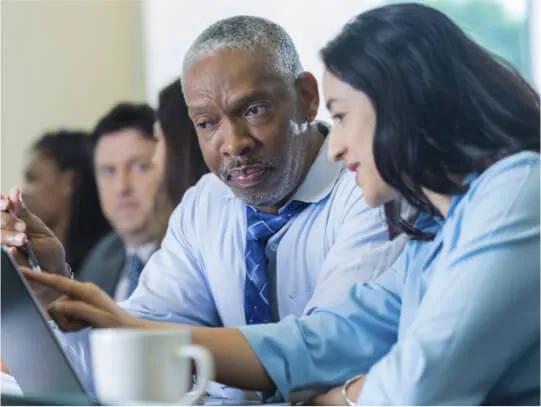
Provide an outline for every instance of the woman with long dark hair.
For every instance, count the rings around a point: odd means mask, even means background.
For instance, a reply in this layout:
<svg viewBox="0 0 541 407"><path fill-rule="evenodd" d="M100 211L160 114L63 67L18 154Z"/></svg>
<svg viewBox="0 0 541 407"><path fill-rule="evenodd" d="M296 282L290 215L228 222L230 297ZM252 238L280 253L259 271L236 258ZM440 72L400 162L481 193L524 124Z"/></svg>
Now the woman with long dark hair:
<svg viewBox="0 0 541 407"><path fill-rule="evenodd" d="M154 158L155 163L161 173L161 185L156 197L156 212L158 220L162 225L163 233L165 233L166 226L172 211L180 202L186 190L197 183L201 177L209 171L203 159L194 126L188 114L180 79L177 79L162 89L159 94L157 114L157 120L155 124L154 132L157 142Z"/></svg>
<svg viewBox="0 0 541 407"><path fill-rule="evenodd" d="M41 218L62 243L65 248L67 261L76 275L83 260L94 244L110 230L110 225L104 217L100 207L94 175L92 159L92 150L88 134L82 131L64 130L46 133L34 143L31 149L31 156L25 171L25 183L23 191L25 202L31 211Z"/></svg>
<svg viewBox="0 0 541 407"><path fill-rule="evenodd" d="M304 318L287 317L279 323L235 328L191 328L192 340L209 348L215 357L217 380L232 386L278 393L290 399L296 390L311 389L321 393L339 385L313 402L327 404L496 404L539 404L540 341L539 288L540 251L539 96L514 70L466 37L444 14L422 5L407 4L382 7L363 13L346 25L342 32L323 49L325 99L334 121L329 147L332 158L343 160L356 175L368 204L379 205L402 197L420 213L414 223L397 220L411 237L402 256L374 282L358 284L334 307L317 309ZM92 326L127 326L143 328L169 328L178 326L139 319L118 308L115 303L102 293L61 277L29 272L29 277L72 295L57 302L49 310L64 330L79 329L81 320Z"/></svg>

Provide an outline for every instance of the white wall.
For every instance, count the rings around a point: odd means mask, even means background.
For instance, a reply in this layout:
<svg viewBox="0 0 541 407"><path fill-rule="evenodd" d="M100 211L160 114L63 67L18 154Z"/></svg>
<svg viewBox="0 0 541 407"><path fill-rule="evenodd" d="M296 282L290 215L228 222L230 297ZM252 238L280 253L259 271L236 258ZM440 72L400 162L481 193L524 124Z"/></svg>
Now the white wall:
<svg viewBox="0 0 541 407"><path fill-rule="evenodd" d="M270 19L281 25L291 36L298 50L305 69L314 73L318 79L322 76L322 65L319 60L318 52L342 27L348 20L367 9L384 4L384 0L207 0L187 1L183 0L143 0L142 11L144 32L146 93L148 99L155 105L159 89L180 75L183 56L192 42L201 31L217 20L240 14L260 16ZM529 0L534 7L532 19L532 58L535 64L534 75L538 79L541 74L541 54L539 46L541 42L540 4L541 0ZM502 4L507 12L521 19L526 11L527 2L520 0L493 0ZM325 109L320 106L320 117L328 117Z"/></svg>
<svg viewBox="0 0 541 407"><path fill-rule="evenodd" d="M1 92L2 103L1 114L1 188L4 192L12 185L20 182L29 146L45 129L52 129L62 126L91 128L103 113L119 100L144 100L144 85L140 2L135 1L51 0L25 1L1 0L2 53Z"/></svg>
<svg viewBox="0 0 541 407"><path fill-rule="evenodd" d="M156 103L158 93L161 88L180 75L183 57L191 44L200 32L217 20L240 14L265 17L284 27L295 43L305 70L311 71L319 79L322 73L322 65L319 60L318 52L342 27L351 18L369 8L381 4L382 0L341 0L337 1L325 0L230 0L226 1L206 0L187 1L171 0L143 0L143 21L145 37L145 55L146 95L152 103ZM326 116L325 109L321 105L319 112Z"/></svg>

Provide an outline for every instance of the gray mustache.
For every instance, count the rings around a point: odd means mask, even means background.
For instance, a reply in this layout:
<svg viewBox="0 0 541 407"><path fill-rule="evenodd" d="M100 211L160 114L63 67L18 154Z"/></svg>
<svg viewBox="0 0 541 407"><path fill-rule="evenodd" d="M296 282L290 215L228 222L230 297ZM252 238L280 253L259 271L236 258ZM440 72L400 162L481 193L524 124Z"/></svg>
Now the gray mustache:
<svg viewBox="0 0 541 407"><path fill-rule="evenodd" d="M270 161L266 161L258 160L252 158L246 157L247 158L241 157L240 158L231 160L227 164L223 166L219 173L221 178L226 180L230 178L231 173L233 170L237 170L242 167L249 166L254 166L271 167L272 165Z"/></svg>

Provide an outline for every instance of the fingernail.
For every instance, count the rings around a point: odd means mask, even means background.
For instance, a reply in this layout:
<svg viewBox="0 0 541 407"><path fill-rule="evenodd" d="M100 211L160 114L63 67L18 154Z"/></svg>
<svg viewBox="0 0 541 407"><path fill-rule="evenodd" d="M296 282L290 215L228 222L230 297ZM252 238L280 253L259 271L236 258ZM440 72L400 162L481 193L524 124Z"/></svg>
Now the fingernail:
<svg viewBox="0 0 541 407"><path fill-rule="evenodd" d="M16 222L14 226L15 230L19 232L24 232L26 228L26 226L24 222Z"/></svg>
<svg viewBox="0 0 541 407"><path fill-rule="evenodd" d="M14 236L13 240L14 240L16 244L21 244L25 243L25 235L23 234L18 234Z"/></svg>

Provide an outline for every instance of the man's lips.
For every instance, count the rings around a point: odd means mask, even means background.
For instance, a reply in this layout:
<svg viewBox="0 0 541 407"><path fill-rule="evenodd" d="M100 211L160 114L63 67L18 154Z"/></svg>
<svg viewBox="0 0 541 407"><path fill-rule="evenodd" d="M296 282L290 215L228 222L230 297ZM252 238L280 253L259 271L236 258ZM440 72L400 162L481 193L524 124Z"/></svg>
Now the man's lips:
<svg viewBox="0 0 541 407"><path fill-rule="evenodd" d="M263 178L267 172L269 167L261 165L249 165L245 166L237 167L229 171L228 177L230 182L237 186L241 188L247 188L252 187L258 184Z"/></svg>
<svg viewBox="0 0 541 407"><path fill-rule="evenodd" d="M117 204L116 207L119 210L131 210L139 207L139 204L136 202L124 202Z"/></svg>

